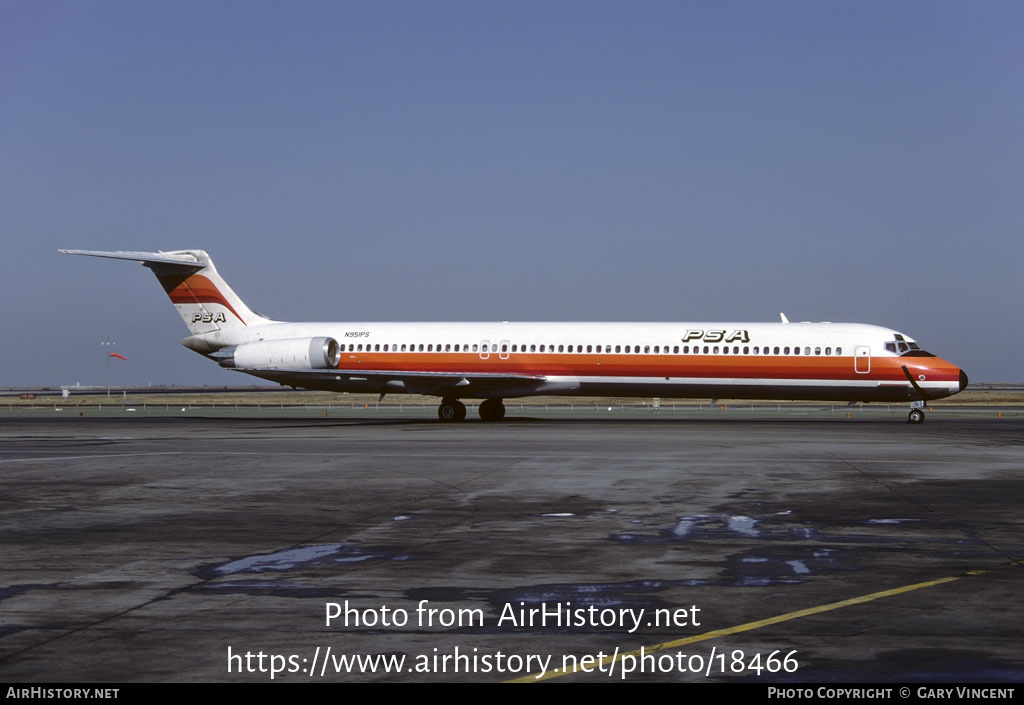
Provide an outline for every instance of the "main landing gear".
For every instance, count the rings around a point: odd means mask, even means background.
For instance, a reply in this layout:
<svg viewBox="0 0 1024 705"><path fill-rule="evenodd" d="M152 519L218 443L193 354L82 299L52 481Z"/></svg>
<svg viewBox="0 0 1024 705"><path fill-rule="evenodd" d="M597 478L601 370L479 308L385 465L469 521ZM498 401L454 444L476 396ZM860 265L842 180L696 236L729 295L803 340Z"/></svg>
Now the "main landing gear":
<svg viewBox="0 0 1024 705"><path fill-rule="evenodd" d="M463 403L455 399L443 399L438 408L438 418L444 422L454 422L463 421L466 417L467 410ZM501 399L488 399L481 402L479 406L479 413L482 420L487 421L499 421L505 417L505 408Z"/></svg>
<svg viewBox="0 0 1024 705"><path fill-rule="evenodd" d="M453 399L443 399L438 408L438 417L441 421L448 422L455 422L464 420L466 416L466 408L464 404L457 400Z"/></svg>
<svg viewBox="0 0 1024 705"><path fill-rule="evenodd" d="M498 421L503 419L505 415L505 408L501 399L488 399L481 402L479 406L479 414L482 420L487 421Z"/></svg>
<svg viewBox="0 0 1024 705"><path fill-rule="evenodd" d="M915 424L922 424L925 420L925 414L923 406L923 402L913 402L911 410L908 416L908 423Z"/></svg>

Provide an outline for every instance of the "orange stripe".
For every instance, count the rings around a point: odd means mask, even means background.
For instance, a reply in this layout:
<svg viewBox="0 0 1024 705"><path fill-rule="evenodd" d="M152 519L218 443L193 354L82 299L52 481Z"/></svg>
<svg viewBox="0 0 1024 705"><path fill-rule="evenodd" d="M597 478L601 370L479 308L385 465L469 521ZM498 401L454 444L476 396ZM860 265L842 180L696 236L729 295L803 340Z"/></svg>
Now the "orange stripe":
<svg viewBox="0 0 1024 705"><path fill-rule="evenodd" d="M216 303L222 305L230 311L244 324L246 323L221 293L213 282L204 276L197 274L189 275L159 275L158 278L172 302L176 304L191 304Z"/></svg>
<svg viewBox="0 0 1024 705"><path fill-rule="evenodd" d="M771 379L869 380L906 384L907 380L900 366L908 361L901 358L872 358L871 372L866 374L854 372L854 357L785 356L736 356L603 354L561 354L511 353L508 359L500 359L497 353L490 353L489 359L481 359L478 353L431 353L355 352L343 351L339 367L345 369L358 368L402 372L424 371L509 373L516 374L615 377L645 377L653 379L668 377ZM928 381L958 382L960 369L936 357L929 367L917 362L908 366L912 375L924 374Z"/></svg>

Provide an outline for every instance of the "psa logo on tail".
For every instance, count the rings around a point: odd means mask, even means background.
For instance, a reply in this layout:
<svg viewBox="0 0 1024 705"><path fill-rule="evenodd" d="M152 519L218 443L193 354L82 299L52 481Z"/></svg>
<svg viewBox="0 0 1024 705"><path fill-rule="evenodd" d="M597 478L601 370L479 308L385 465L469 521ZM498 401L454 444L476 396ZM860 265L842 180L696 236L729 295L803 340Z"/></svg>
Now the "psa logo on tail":
<svg viewBox="0 0 1024 705"><path fill-rule="evenodd" d="M219 323L226 322L226 316L222 311L215 314L208 312L196 312L192 314L191 320L192 324L201 322L204 323Z"/></svg>

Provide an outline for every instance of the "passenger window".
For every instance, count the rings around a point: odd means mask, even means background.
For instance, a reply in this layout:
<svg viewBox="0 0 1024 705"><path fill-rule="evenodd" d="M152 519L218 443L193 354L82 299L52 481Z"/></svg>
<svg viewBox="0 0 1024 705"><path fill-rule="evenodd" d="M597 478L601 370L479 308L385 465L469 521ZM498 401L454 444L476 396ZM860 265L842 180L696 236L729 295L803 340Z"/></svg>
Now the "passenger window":
<svg viewBox="0 0 1024 705"><path fill-rule="evenodd" d="M816 347L814 353L816 356L821 355L821 349L820 347Z"/></svg>
<svg viewBox="0 0 1024 705"><path fill-rule="evenodd" d="M790 352L790 348L787 346L783 348L783 354L788 355Z"/></svg>
<svg viewBox="0 0 1024 705"><path fill-rule="evenodd" d="M704 355L709 354L709 346L705 345L703 348L703 353L706 354Z"/></svg>
<svg viewBox="0 0 1024 705"><path fill-rule="evenodd" d="M504 343L503 343L501 347L501 352L503 353L507 353L508 351L508 344Z"/></svg>
<svg viewBox="0 0 1024 705"><path fill-rule="evenodd" d="M842 355L842 349L841 347L837 347L836 350L836 355Z"/></svg>
<svg viewBox="0 0 1024 705"><path fill-rule="evenodd" d="M827 356L831 355L831 347L826 347L825 350L825 355Z"/></svg>
<svg viewBox="0 0 1024 705"><path fill-rule="evenodd" d="M810 355L810 347L808 346L804 348L804 354L806 355Z"/></svg>

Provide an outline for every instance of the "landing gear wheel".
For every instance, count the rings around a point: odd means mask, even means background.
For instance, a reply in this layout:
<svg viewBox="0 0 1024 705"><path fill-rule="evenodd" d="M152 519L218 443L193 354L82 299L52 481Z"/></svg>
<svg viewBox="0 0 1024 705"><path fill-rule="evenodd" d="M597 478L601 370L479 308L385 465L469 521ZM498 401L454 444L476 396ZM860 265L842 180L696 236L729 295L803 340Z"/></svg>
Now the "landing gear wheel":
<svg viewBox="0 0 1024 705"><path fill-rule="evenodd" d="M466 408L464 404L457 400L443 400L438 409L438 419L445 422L455 422L464 420L466 416Z"/></svg>
<svg viewBox="0 0 1024 705"><path fill-rule="evenodd" d="M479 406L479 414L482 420L487 421L498 421L503 419L505 415L505 407L500 399L486 399Z"/></svg>
<svg viewBox="0 0 1024 705"><path fill-rule="evenodd" d="M920 424L924 422L925 418L925 413L920 409L912 409L909 413L908 419L908 423L916 424Z"/></svg>

